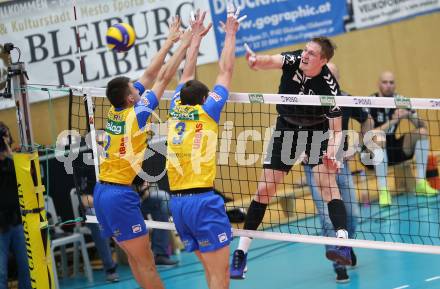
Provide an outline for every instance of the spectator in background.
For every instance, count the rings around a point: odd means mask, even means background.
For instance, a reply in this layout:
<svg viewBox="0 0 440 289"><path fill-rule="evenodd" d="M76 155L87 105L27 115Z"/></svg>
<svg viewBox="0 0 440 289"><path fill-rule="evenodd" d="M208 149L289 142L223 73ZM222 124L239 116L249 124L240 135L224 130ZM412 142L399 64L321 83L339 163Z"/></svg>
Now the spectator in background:
<svg viewBox="0 0 440 289"><path fill-rule="evenodd" d="M11 251L17 261L18 279L18 289L31 289L30 275L28 263L26 245L24 235L24 231L21 219L21 214L19 205L18 190L14 164L12 157L12 151L11 146L13 142L9 128L2 122L0 122L0 196L1 200L0 205L0 289L8 289L8 260L9 254Z"/></svg>
<svg viewBox="0 0 440 289"><path fill-rule="evenodd" d="M438 191L430 186L426 178L426 172L430 145L428 128L425 122L419 118L415 110L396 108L398 109L382 108L370 108L369 111L374 121L374 129L383 131L387 138L383 141L374 141L379 145L386 150L383 156L383 161L375 165L375 170L377 179L379 194L379 205L384 206L391 205L392 201L387 185L388 164L393 165L412 159L415 155L417 172L416 193L429 196L438 196ZM379 91L371 95L378 97L400 97L395 91L396 87L394 73L386 71L380 75L378 85ZM401 120L407 119L414 125L414 129L397 137L397 128Z"/></svg>

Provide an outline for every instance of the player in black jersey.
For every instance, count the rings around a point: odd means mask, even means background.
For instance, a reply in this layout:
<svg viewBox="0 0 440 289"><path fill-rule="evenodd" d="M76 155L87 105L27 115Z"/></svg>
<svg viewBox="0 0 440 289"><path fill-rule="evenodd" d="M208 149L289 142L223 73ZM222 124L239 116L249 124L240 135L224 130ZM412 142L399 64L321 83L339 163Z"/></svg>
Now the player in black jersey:
<svg viewBox="0 0 440 289"><path fill-rule="evenodd" d="M344 139L344 151L346 154L343 159L343 165L336 177L337 184L340 191L341 197L346 207L347 215L347 229L349 238L354 238L358 219L360 214L358 202L356 198L356 192L352 175L348 162L353 155L349 154L355 150L349 150L348 135ZM335 232L328 213L327 206L323 201L321 193L319 191L313 178L312 169L310 165L304 164L304 170L307 182L311 189L312 197L318 212L322 227L321 235L326 236L334 236ZM361 126L361 140L363 135L373 127L373 121L365 108L357 107L342 107L343 116L342 117L342 128L344 132L348 131L350 118L356 120ZM336 274L336 282L341 283L349 282L349 278L346 266L334 262L333 267ZM339 81L339 72L337 66L333 63L328 62L327 65L334 77ZM357 265L357 259L353 250L351 250L352 266ZM326 245L326 250L334 248L330 245ZM341 91L342 95L348 96L348 93Z"/></svg>
<svg viewBox="0 0 440 289"><path fill-rule="evenodd" d="M342 112L338 107L322 106L305 106L277 104L278 115L276 129L273 134L266 158L256 194L250 205L244 226L248 230L256 230L262 221L269 201L276 193L277 184L281 183L296 161L305 153L308 158L308 162L313 168L313 174L324 200L328 205L329 215L336 232L337 237L348 238L347 227L346 209L339 192L335 176L340 167L341 163L336 157L342 139ZM338 83L325 64L333 57L335 46L327 37L317 37L308 42L303 50L292 51L274 55L256 55L249 50L246 55L249 67L256 70L281 69L282 73L278 94L331 95L335 96L341 94ZM247 252L252 239L241 236L238 248L234 251L231 269L231 278L243 280L246 267ZM336 247L326 252L328 258L343 265L351 265L350 247ZM329 139L319 137L330 130L335 134L330 133Z"/></svg>
<svg viewBox="0 0 440 289"><path fill-rule="evenodd" d="M403 109L379 108L371 108L370 113L374 120L374 128L385 132L386 138L384 142L377 142L382 148L386 148L386 153L383 154L383 161L375 165L379 194L379 205L386 206L391 204L391 196L387 189L387 172L388 164L392 165L397 164L410 159L415 155L417 171L416 193L427 195L437 195L438 191L431 187L426 180L426 170L429 151L429 138L428 129L426 123L419 118L415 110ZM397 97L395 79L393 73L385 71L380 76L378 85L379 91L373 94L373 96L384 97ZM402 119L407 119L416 127L411 132L402 134L399 138L396 135L397 127Z"/></svg>

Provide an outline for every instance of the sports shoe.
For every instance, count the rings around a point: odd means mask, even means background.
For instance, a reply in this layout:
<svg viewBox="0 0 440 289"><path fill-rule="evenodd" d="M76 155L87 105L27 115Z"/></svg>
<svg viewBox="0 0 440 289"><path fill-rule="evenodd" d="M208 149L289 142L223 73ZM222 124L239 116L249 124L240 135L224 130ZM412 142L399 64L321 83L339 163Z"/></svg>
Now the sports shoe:
<svg viewBox="0 0 440 289"><path fill-rule="evenodd" d="M353 267L351 268L356 267L357 263L357 257L354 252L353 248L351 248L351 267Z"/></svg>
<svg viewBox="0 0 440 289"><path fill-rule="evenodd" d="M328 249L326 252L326 258L340 265L351 265L352 260L351 253L351 248L349 247L341 246L339 246Z"/></svg>
<svg viewBox="0 0 440 289"><path fill-rule="evenodd" d="M438 195L438 191L430 186L426 179L421 179L416 181L416 194L430 196L434 196Z"/></svg>
<svg viewBox="0 0 440 289"><path fill-rule="evenodd" d="M109 282L116 283L114 282L119 282L119 274L116 272L107 272L106 275L106 281Z"/></svg>
<svg viewBox="0 0 440 289"><path fill-rule="evenodd" d="M247 265L246 267L247 261L247 254L245 254L243 250L235 250L233 254L232 262L230 270L230 278L233 279L245 279L245 273L247 270Z"/></svg>
<svg viewBox="0 0 440 289"><path fill-rule="evenodd" d="M155 258L155 262L156 266L165 267L173 267L177 265L180 262L176 260L172 260L172 259L165 255L156 255Z"/></svg>
<svg viewBox="0 0 440 289"><path fill-rule="evenodd" d="M116 272L117 266L116 264L113 268L106 270L106 281L109 282L119 282L119 274Z"/></svg>
<svg viewBox="0 0 440 289"><path fill-rule="evenodd" d="M382 206L390 206L392 203L392 199L391 195L386 188L380 188L379 191L379 205Z"/></svg>
<svg viewBox="0 0 440 289"><path fill-rule="evenodd" d="M335 268L336 275L336 282L339 283L346 283L350 281L349 277L347 273L347 269L344 267L337 267L339 268Z"/></svg>

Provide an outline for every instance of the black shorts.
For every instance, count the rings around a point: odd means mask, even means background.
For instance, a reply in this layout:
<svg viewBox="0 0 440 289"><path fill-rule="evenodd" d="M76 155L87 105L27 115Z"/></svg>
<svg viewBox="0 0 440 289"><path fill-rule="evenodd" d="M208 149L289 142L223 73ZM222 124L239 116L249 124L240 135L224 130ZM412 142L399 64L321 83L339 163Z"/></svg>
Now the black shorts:
<svg viewBox="0 0 440 289"><path fill-rule="evenodd" d="M391 135L386 137L386 148L388 160L389 165L393 165L398 164L405 161L413 158L413 152L410 156L405 155L403 148L403 144L404 138L403 136L397 139L394 135Z"/></svg>
<svg viewBox="0 0 440 289"><path fill-rule="evenodd" d="M296 162L304 153L308 158L309 165L314 166L322 163L322 156L324 151L326 151L328 143L328 137L324 139L320 136L327 132L329 127L327 121L316 125L304 127L292 124L288 122L282 117L278 116L275 130L268 146L263 168L268 169L278 170L286 172L290 171L292 167Z"/></svg>

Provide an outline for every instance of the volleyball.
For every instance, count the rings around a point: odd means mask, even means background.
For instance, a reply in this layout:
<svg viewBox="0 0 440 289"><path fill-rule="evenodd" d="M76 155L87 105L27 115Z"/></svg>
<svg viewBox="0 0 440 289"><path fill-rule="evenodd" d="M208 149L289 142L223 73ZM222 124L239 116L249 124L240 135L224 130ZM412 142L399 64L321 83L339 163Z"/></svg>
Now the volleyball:
<svg viewBox="0 0 440 289"><path fill-rule="evenodd" d="M107 31L106 35L107 47L111 50L118 52L125 52L129 50L133 46L135 42L136 36L134 28L130 25L126 23L119 23L110 27Z"/></svg>

